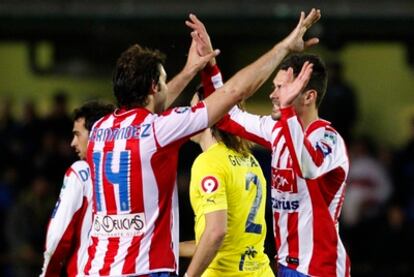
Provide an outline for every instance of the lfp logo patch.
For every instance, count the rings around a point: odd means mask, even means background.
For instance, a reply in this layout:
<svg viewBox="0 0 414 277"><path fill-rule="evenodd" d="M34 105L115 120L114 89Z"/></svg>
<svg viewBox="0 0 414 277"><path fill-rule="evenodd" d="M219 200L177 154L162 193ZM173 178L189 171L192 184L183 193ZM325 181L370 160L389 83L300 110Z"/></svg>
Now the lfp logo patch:
<svg viewBox="0 0 414 277"><path fill-rule="evenodd" d="M178 107L174 109L175 112L179 114L186 112L189 108L190 107Z"/></svg>
<svg viewBox="0 0 414 277"><path fill-rule="evenodd" d="M208 176L204 178L203 178L201 182L201 186L204 192L209 193L211 193L217 190L219 185L219 183L217 179L213 176Z"/></svg>

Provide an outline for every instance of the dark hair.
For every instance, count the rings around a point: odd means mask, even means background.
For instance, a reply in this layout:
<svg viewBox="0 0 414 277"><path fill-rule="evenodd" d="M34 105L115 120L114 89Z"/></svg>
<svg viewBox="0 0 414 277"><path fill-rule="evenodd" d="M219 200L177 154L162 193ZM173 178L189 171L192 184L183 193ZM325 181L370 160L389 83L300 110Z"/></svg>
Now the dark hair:
<svg viewBox="0 0 414 277"><path fill-rule="evenodd" d="M73 120L75 121L81 118L85 118L85 128L90 132L93 125L97 120L106 115L113 112L115 108L114 105L110 104L105 104L98 101L89 101L73 111Z"/></svg>
<svg viewBox="0 0 414 277"><path fill-rule="evenodd" d="M239 137L226 132L219 129L216 124L210 127L210 129L213 137L217 140L223 142L226 146L227 147L243 155L243 156L247 156L250 152L251 143L248 141ZM202 84L201 84L196 87L196 93L200 101L204 99L204 89ZM242 108L242 104L238 104L239 107Z"/></svg>
<svg viewBox="0 0 414 277"><path fill-rule="evenodd" d="M292 67L295 78L300 72L304 63L308 61L313 64L313 69L311 77L306 87L305 86L305 91L311 89L317 91L316 106L319 107L321 103L326 92L327 84L327 72L326 67L322 60L318 56L310 54L292 54L283 60L281 64L278 66L278 70L288 70L289 67Z"/></svg>
<svg viewBox="0 0 414 277"><path fill-rule="evenodd" d="M142 47L137 44L135 44L122 53L117 62L113 77L113 90L119 106L129 108L140 106L141 108L147 104L148 94L152 84L154 81L158 85L160 74L160 66L164 64L165 60L165 55L159 51Z"/></svg>

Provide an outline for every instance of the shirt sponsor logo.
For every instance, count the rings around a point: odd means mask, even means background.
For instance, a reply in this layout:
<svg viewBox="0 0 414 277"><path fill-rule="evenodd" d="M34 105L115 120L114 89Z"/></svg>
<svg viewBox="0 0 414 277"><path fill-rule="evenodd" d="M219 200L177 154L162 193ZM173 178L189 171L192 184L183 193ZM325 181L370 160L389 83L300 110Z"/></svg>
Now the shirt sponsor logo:
<svg viewBox="0 0 414 277"><path fill-rule="evenodd" d="M297 193L297 186L295 178L295 175L292 169L288 168L289 169L282 169L272 168L272 188L273 188L280 192Z"/></svg>
<svg viewBox="0 0 414 277"><path fill-rule="evenodd" d="M137 214L115 215L95 215L93 222L92 236L109 237L129 237L142 235L145 230L145 217L144 213L135 213Z"/></svg>
<svg viewBox="0 0 414 277"><path fill-rule="evenodd" d="M213 176L206 176L208 177L204 177L201 182L201 186L204 192L208 193L212 193L212 192L216 191L219 185L219 183L217 179Z"/></svg>
<svg viewBox="0 0 414 277"><path fill-rule="evenodd" d="M280 200L273 197L272 198L272 208L275 210L279 210L294 211L298 209L299 207L299 200L288 200L282 199Z"/></svg>

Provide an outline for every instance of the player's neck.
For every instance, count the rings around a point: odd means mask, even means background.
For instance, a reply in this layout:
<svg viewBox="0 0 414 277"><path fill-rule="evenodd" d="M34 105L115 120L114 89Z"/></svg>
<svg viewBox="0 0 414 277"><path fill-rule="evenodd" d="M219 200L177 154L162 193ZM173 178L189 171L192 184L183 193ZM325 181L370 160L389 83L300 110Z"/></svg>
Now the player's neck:
<svg viewBox="0 0 414 277"><path fill-rule="evenodd" d="M202 132L199 142L200 147L201 147L203 152L204 152L208 149L214 144L218 142L217 141L212 135L211 132L212 131L208 128Z"/></svg>
<svg viewBox="0 0 414 277"><path fill-rule="evenodd" d="M301 115L299 116L301 120L304 130L306 130L309 125L320 117L318 115L318 110L316 109L309 109Z"/></svg>

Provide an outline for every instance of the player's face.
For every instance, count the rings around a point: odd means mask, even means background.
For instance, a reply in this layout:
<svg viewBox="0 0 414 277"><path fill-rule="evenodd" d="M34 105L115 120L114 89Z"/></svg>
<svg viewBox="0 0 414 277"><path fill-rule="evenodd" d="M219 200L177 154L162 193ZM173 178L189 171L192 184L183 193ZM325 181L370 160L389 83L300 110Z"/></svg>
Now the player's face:
<svg viewBox="0 0 414 277"><path fill-rule="evenodd" d="M165 104L166 106L166 101L168 90L166 82L166 77L167 79L166 73L163 67L164 66L160 66L160 76L159 81L157 87L157 92L155 92L154 97L155 95L154 101L155 99L155 113L159 113L163 112L166 109Z"/></svg>
<svg viewBox="0 0 414 277"><path fill-rule="evenodd" d="M272 103L272 111L271 115L272 119L277 120L279 120L281 116L280 107L279 94L282 83L287 73L287 71L283 70L279 70L274 79L273 80L273 90L269 96Z"/></svg>
<svg viewBox="0 0 414 277"><path fill-rule="evenodd" d="M73 147L78 155L80 159L85 159L86 155L87 146L88 142L89 132L85 127L85 120L84 118L80 118L75 121L74 121L72 134L73 132L73 138L71 143L71 147Z"/></svg>

